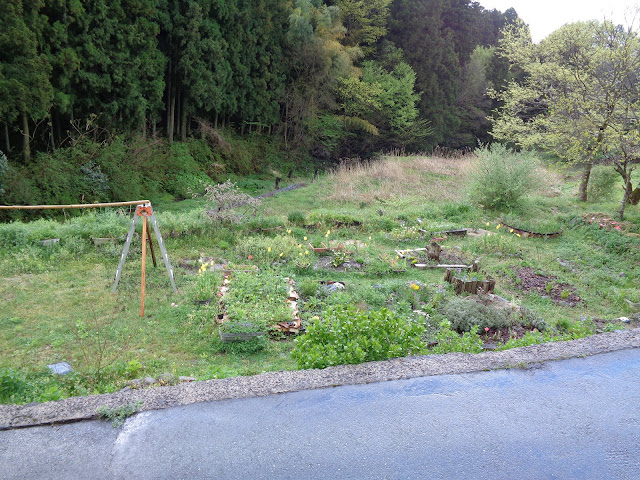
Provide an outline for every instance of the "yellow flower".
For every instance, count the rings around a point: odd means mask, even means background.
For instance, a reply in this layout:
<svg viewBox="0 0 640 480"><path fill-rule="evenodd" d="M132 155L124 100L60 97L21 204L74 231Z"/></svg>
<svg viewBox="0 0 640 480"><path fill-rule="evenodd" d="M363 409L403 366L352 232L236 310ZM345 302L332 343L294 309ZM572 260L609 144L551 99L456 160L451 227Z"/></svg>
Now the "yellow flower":
<svg viewBox="0 0 640 480"><path fill-rule="evenodd" d="M367 238L370 240L373 238L370 236Z"/></svg>
<svg viewBox="0 0 640 480"><path fill-rule="evenodd" d="M269 253L273 250L272 249L271 247L267 247L269 248L267 249Z"/></svg>
<svg viewBox="0 0 640 480"><path fill-rule="evenodd" d="M287 232L287 234L290 234L291 233L291 229L288 229Z"/></svg>
<svg viewBox="0 0 640 480"><path fill-rule="evenodd" d="M302 248L302 244L298 244L298 248Z"/></svg>
<svg viewBox="0 0 640 480"><path fill-rule="evenodd" d="M417 291L420 288L419 285L415 284L411 284L411 288Z"/></svg>
<svg viewBox="0 0 640 480"><path fill-rule="evenodd" d="M299 254L299 256L302 256L303 255L301 251Z"/></svg>
<svg viewBox="0 0 640 480"><path fill-rule="evenodd" d="M517 235L516 233L517 237L521 237L521 235L517 233Z"/></svg>
<svg viewBox="0 0 640 480"><path fill-rule="evenodd" d="M326 236L328 236L330 234L330 230L327 230Z"/></svg>
<svg viewBox="0 0 640 480"><path fill-rule="evenodd" d="M486 222L486 226L490 226L490 222Z"/></svg>
<svg viewBox="0 0 640 480"><path fill-rule="evenodd" d="M512 227L510 230L510 233L513 233L514 231L514 230Z"/></svg>
<svg viewBox="0 0 640 480"><path fill-rule="evenodd" d="M502 224L498 224L496 228L496 230L500 229L501 225Z"/></svg>
<svg viewBox="0 0 640 480"><path fill-rule="evenodd" d="M305 240L303 241L307 241L307 237L305 235L303 239Z"/></svg>
<svg viewBox="0 0 640 480"><path fill-rule="evenodd" d="M309 253L309 251L307 250L305 250L305 255L308 255Z"/></svg>
<svg viewBox="0 0 640 480"><path fill-rule="evenodd" d="M283 253L280 253L279 256L282 257L283 255Z"/></svg>

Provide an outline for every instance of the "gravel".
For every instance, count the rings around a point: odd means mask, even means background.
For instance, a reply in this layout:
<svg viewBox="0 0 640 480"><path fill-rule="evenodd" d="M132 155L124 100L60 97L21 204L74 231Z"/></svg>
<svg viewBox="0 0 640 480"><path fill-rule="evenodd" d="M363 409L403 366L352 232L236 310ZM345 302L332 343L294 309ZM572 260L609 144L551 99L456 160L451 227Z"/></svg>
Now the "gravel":
<svg viewBox="0 0 640 480"><path fill-rule="evenodd" d="M475 354L455 353L402 358L356 365L345 365L316 370L270 372L248 377L235 377L144 389L131 389L117 393L68 398L60 401L22 405L0 405L0 430L15 428L66 423L98 418L97 409L101 407L115 408L137 402L141 404L140 411L161 409L188 404L238 398L257 397L304 390L387 381L437 375L456 374L517 367L543 362L604 353L640 347L640 327L632 330L622 330L571 341L542 344L502 351L492 351Z"/></svg>

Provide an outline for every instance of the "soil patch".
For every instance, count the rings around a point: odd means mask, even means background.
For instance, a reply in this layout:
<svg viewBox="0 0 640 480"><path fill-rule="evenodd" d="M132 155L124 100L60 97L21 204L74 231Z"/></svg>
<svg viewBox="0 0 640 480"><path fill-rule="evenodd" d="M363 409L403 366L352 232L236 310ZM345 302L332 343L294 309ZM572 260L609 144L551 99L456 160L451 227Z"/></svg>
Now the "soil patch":
<svg viewBox="0 0 640 480"><path fill-rule="evenodd" d="M524 337L528 332L532 332L538 330L534 327L517 324L513 326L496 329L490 329L487 331L482 330L479 335L483 341L485 349L490 350L507 342L512 339L519 339Z"/></svg>
<svg viewBox="0 0 640 480"><path fill-rule="evenodd" d="M531 268L527 267L515 268L516 276L520 280L519 287L526 292L537 292L542 298L549 298L560 305L573 306L581 302L581 298L575 293L575 288L568 284L556 282L557 277L549 275L543 275L535 273Z"/></svg>
<svg viewBox="0 0 640 480"><path fill-rule="evenodd" d="M314 270L320 269L333 271L338 272L350 271L355 270L360 270L362 267L362 265L356 262L352 261L346 261L338 267L334 266L333 263L334 257L330 256L320 256L313 266Z"/></svg>

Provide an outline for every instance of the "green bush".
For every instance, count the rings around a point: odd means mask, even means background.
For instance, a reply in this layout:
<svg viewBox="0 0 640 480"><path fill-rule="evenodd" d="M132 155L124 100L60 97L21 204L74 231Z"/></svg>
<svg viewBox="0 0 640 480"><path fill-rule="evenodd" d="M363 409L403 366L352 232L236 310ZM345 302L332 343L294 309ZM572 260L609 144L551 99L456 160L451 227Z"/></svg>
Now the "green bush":
<svg viewBox="0 0 640 480"><path fill-rule="evenodd" d="M472 328L468 331L460 335L455 331L450 328L450 323L445 321L440 324L440 327L434 340L435 346L430 349L428 353L443 354L452 352L473 353L479 353L482 351L483 343L482 339L478 336L477 329Z"/></svg>
<svg viewBox="0 0 640 480"><path fill-rule="evenodd" d="M330 366L344 364L354 364L422 353L423 349L421 336L424 332L424 326L397 315L386 309L364 312L358 311L352 305L341 308L327 309L323 319L309 326L305 335L296 339L292 357L297 361L299 368L324 368Z"/></svg>
<svg viewBox="0 0 640 480"><path fill-rule="evenodd" d="M533 192L541 186L542 180L537 170L538 163L533 154L526 152L511 152L506 146L495 143L490 147L485 146L475 151L478 158L469 189L472 200L486 208L490 209L506 211L520 206L524 197Z"/></svg>
<svg viewBox="0 0 640 480"><path fill-rule="evenodd" d="M460 333L467 332L471 332L474 327L496 329L508 327L512 325L513 321L506 310L481 304L475 301L456 297L448 301L443 308L443 315L450 321L452 329Z"/></svg>
<svg viewBox="0 0 640 480"><path fill-rule="evenodd" d="M590 202L596 202L610 199L614 192L614 188L621 180L620 175L608 166L599 165L592 168L588 186L588 198Z"/></svg>
<svg viewBox="0 0 640 480"><path fill-rule="evenodd" d="M289 212L287 218L289 222L289 223L302 226L306 221L306 217L304 213L296 210L296 211Z"/></svg>

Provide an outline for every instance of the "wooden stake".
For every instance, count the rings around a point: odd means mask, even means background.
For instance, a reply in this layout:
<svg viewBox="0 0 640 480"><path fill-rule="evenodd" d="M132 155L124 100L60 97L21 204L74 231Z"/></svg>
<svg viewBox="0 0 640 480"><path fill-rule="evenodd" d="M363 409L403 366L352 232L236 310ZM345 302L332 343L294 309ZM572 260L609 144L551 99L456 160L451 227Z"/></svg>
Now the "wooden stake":
<svg viewBox="0 0 640 480"><path fill-rule="evenodd" d="M151 235L151 231L148 227L147 230L147 237L149 242L149 246L152 258L154 268L157 268L157 263L152 239Z"/></svg>
<svg viewBox="0 0 640 480"><path fill-rule="evenodd" d="M147 229L147 217L143 215L142 234L142 263L141 286L141 317L144 317L145 291L146 281L146 251Z"/></svg>

